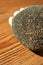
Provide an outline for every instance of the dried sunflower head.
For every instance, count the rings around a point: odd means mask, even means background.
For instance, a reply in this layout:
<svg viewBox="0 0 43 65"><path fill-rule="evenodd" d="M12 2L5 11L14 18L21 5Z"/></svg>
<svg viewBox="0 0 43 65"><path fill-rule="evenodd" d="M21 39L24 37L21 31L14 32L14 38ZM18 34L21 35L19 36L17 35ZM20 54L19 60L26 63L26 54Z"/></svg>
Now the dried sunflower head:
<svg viewBox="0 0 43 65"><path fill-rule="evenodd" d="M30 49L34 51L38 50L37 51L43 50L43 6L39 5L33 5L35 6L30 6L21 10L22 11L18 11L18 13L16 12L17 13L15 17L13 17L12 22L12 30L17 38L19 39L21 43Z"/></svg>

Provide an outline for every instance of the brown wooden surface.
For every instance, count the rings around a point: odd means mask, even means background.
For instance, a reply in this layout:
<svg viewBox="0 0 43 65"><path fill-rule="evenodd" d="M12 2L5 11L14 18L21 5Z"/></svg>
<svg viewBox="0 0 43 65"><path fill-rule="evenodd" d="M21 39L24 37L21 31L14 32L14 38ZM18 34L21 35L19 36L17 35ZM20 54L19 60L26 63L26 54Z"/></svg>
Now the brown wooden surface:
<svg viewBox="0 0 43 65"><path fill-rule="evenodd" d="M0 65L43 65L43 52L38 53L42 55L41 56L34 53L28 49L19 42L19 40L17 40L17 39L14 34L13 35L12 29L8 23L8 20L9 16L12 16L14 11L18 10L19 8L24 7L31 5L40 4L38 5L43 5L43 0L0 0Z"/></svg>

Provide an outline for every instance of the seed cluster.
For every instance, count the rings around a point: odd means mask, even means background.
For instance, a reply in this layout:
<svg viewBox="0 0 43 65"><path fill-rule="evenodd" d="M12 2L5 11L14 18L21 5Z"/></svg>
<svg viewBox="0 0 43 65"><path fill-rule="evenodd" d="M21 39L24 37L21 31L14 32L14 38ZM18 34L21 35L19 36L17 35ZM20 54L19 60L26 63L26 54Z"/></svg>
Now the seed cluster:
<svg viewBox="0 0 43 65"><path fill-rule="evenodd" d="M13 18L12 24L12 28L14 33L16 36L20 41L20 42L30 49L34 51L39 50L43 50L43 6L33 5L35 6L31 6L22 11L18 14L14 17L16 18Z"/></svg>

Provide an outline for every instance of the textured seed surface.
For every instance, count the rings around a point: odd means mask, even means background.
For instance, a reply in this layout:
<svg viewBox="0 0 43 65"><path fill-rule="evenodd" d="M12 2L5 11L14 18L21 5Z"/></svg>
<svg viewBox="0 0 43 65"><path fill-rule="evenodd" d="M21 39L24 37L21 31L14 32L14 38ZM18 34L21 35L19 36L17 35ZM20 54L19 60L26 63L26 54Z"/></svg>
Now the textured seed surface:
<svg viewBox="0 0 43 65"><path fill-rule="evenodd" d="M16 18L13 18L12 27L13 31L15 35L20 41L20 42L30 49L34 51L39 50L43 50L43 6L42 6L34 5L36 6L31 6L22 11L18 14L14 17Z"/></svg>

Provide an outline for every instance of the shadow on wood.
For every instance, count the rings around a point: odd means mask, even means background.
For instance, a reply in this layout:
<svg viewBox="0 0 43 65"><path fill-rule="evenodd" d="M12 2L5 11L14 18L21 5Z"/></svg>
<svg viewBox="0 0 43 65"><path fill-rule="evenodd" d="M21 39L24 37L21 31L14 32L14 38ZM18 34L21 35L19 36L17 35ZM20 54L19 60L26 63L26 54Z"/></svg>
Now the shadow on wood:
<svg viewBox="0 0 43 65"><path fill-rule="evenodd" d="M33 51L34 53L38 55L43 57L43 51Z"/></svg>

